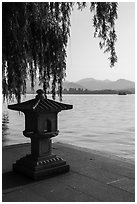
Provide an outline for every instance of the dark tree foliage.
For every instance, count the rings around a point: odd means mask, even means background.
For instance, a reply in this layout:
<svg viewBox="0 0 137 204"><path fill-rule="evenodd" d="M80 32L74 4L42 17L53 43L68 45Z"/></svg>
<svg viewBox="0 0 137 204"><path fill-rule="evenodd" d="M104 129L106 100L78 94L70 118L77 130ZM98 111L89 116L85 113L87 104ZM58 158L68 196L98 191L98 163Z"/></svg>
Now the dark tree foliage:
<svg viewBox="0 0 137 204"><path fill-rule="evenodd" d="M26 80L30 79L32 88L34 88L37 72L39 76L39 81L43 86L46 95L50 82L52 82L52 96L54 100L57 91L61 100L62 96L62 81L65 77L66 65L66 51L68 39L70 35L70 17L75 3L63 2L12 2L8 3L4 2L2 5L2 61L3 64L2 69L3 96L11 99L14 94L19 103L21 99L21 94L25 94L26 90ZM100 48L105 48L104 52L110 52L110 65L113 66L117 60L115 49L116 34L115 33L115 20L117 17L117 3L104 3L92 2L90 5L90 9L93 14L93 25L95 29L94 37L100 37ZM76 4L79 10L85 8L87 4L84 2Z"/></svg>

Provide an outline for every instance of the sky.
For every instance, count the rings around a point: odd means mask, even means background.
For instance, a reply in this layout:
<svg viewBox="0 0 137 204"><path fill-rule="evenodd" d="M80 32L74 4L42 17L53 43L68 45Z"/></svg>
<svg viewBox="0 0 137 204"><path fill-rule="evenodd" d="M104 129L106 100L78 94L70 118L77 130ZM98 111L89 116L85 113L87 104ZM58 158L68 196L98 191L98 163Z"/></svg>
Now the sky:
<svg viewBox="0 0 137 204"><path fill-rule="evenodd" d="M86 78L93 78L97 79L102 80L108 79L114 81L118 79L125 79L135 81L135 2L120 2L118 5L118 18L116 21L116 27L115 25L117 37L116 48L116 52L118 57L118 61L113 68L110 68L110 64L108 59L109 55L103 53L103 50L100 50L98 43L99 43L99 39L93 37L94 31L92 20L92 15L89 10L89 8L87 8L82 11L76 9L72 12L71 19L71 36L69 40L67 52L67 66L66 73L67 75L66 80L75 82L81 79Z"/></svg>

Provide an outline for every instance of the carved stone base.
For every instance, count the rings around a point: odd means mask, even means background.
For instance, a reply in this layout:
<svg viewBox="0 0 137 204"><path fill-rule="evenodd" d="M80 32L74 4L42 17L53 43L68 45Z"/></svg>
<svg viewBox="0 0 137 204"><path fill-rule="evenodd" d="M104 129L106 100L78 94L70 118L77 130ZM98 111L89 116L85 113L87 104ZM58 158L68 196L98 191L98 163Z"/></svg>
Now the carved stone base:
<svg viewBox="0 0 137 204"><path fill-rule="evenodd" d="M66 161L59 157L55 155L51 155L44 157L39 157L37 158L31 155L28 155L24 157L18 160L17 160L15 164L13 164L13 169L14 171L22 173L36 180L45 176L50 176L62 173L68 172L69 170L69 165L66 164Z"/></svg>

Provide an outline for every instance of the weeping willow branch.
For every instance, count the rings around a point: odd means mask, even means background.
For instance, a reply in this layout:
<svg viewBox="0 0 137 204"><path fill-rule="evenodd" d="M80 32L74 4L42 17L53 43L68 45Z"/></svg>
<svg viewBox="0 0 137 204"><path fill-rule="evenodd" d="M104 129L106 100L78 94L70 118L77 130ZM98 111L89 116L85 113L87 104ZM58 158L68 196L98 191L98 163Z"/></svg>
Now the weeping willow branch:
<svg viewBox="0 0 137 204"><path fill-rule="evenodd" d="M35 85L35 80L38 72L40 84L41 83L46 94L51 82L52 82L52 88L51 86L53 100L55 98L57 91L61 100L62 96L62 81L66 75L66 51L69 35L70 37L70 17L75 3L63 2L30 2L19 3L15 2L9 3L4 2L2 5L2 40L3 44L2 49L2 75L3 93L4 97L11 99L14 94L19 103L21 99L21 94L26 94L26 80L30 79L32 90ZM100 38L100 49L104 48L104 52L110 52L110 65L112 68L117 60L115 49L115 44L117 37L115 31L115 20L117 17L117 3L98 3L92 2L90 5L90 11L94 14L93 21L93 25L95 28L94 36ZM84 2L79 2L75 5L81 10L85 8L87 4Z"/></svg>

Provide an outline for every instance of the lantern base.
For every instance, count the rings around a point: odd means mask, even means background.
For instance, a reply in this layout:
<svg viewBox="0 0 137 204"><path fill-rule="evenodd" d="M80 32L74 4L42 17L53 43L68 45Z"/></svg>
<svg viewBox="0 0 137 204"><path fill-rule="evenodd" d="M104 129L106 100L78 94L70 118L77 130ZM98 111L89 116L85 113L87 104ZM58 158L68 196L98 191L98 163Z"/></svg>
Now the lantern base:
<svg viewBox="0 0 137 204"><path fill-rule="evenodd" d="M43 158L41 157L36 159L36 158L31 155L27 155L27 156L22 158L18 160L17 160L15 164L13 164L13 170L20 173L24 174L30 177L35 180L39 179L43 177L46 177L55 175L67 172L69 171L69 166L70 165L66 164L66 161L59 157L55 155L51 155L46 157L47 158Z"/></svg>

